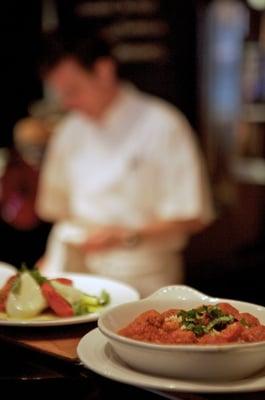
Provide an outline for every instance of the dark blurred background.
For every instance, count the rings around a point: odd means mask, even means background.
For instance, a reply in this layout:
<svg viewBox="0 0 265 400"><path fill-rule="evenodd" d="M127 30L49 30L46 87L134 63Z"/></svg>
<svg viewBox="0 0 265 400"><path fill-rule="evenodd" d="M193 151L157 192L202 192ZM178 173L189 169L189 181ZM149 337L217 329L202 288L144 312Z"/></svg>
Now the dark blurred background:
<svg viewBox="0 0 265 400"><path fill-rule="evenodd" d="M12 170L2 184L0 235L1 235L0 260L20 266L23 261L32 266L43 253L50 226L42 221L30 218L21 225L12 217L13 210L22 202L28 202L32 207L37 181L37 175L28 171L23 174L19 154L12 158L10 154L16 147L14 128L20 119L27 117L51 121L51 116L57 116L53 100L42 85L38 76L38 58L42 34L58 28L65 36L86 35L99 30L112 43L113 53L121 62L121 74L125 79L129 79L142 89L165 98L181 109L194 127L207 161L217 213L216 221L204 233L194 236L185 252L186 268L186 283L210 294L218 296L242 299L265 304L264 284L265 248L264 241L265 129L265 2L261 0L188 0L184 2L168 0L29 0L25 2L17 0L1 3L1 89L3 105L0 121L0 172L1 176ZM3 189L11 195L3 197Z"/></svg>

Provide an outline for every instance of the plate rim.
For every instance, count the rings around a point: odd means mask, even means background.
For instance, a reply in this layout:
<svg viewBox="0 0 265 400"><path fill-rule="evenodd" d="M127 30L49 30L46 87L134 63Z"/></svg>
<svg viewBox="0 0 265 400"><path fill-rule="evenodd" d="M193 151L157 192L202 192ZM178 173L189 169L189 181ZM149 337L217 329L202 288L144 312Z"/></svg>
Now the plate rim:
<svg viewBox="0 0 265 400"><path fill-rule="evenodd" d="M13 265L4 261L0 261L0 269L3 269L8 272L8 271L13 272L17 272L17 268Z"/></svg>
<svg viewBox="0 0 265 400"><path fill-rule="evenodd" d="M87 323L97 321L101 312L111 307L115 306L110 303L107 307L100 312L87 314L86 315L71 317L63 318L59 318L44 320L22 320L14 319L10 320L0 319L0 326L17 327L45 327L54 326L71 325ZM140 295L136 288L124 282L120 281L107 277L93 274L64 272L60 273L54 272L55 273L50 273L44 276L50 277L54 277L77 278L89 278L95 280L106 281L127 289L129 290L131 294L135 295L135 299L128 300L130 301L134 301L140 298ZM10 274L12 271L10 268Z"/></svg>
<svg viewBox="0 0 265 400"><path fill-rule="evenodd" d="M151 375L135 370L128 366L122 361L116 355L109 342L102 334L97 327L83 336L80 340L77 347L77 354L83 366L104 377L122 383L124 383L143 388L147 390L158 390L176 392L203 393L231 393L256 392L265 390L265 370L262 376L258 375L240 380L225 382L226 386L222 386L224 383L187 380ZM125 372L132 372L135 376L131 378L129 374L124 376L117 372L110 371L111 364L116 362L119 368ZM115 360L107 356L105 349L107 344ZM96 345L90 346L93 339ZM96 359L98 364L91 365ZM98 356L99 351L101 352L101 360ZM260 382L255 382L259 379L263 380ZM86 346L88 340L90 345ZM243 382L244 386L239 387ZM140 377L143 381L139 381ZM101 361L104 357L104 362Z"/></svg>

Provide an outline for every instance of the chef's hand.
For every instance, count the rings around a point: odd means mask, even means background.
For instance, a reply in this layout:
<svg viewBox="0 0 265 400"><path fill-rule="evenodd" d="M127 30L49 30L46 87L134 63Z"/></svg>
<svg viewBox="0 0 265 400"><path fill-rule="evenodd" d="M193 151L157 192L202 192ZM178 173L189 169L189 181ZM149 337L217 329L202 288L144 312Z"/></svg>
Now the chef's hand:
<svg viewBox="0 0 265 400"><path fill-rule="evenodd" d="M138 244L140 239L138 234L130 230L123 228L112 227L110 228L105 228L91 236L90 236L88 240L84 242L79 246L84 253L88 254L115 249L122 248L130 248L134 247Z"/></svg>

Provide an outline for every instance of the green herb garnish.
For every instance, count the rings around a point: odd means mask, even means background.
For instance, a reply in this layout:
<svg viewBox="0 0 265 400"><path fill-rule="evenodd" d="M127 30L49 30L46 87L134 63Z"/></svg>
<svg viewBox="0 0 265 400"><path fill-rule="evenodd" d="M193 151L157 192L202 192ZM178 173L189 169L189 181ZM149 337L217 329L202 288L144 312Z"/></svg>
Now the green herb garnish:
<svg viewBox="0 0 265 400"><path fill-rule="evenodd" d="M206 327L207 331L210 332L213 328L216 330L221 330L226 327L226 325L230 324L230 323L234 322L234 317L230 315L223 315L211 321Z"/></svg>
<svg viewBox="0 0 265 400"><path fill-rule="evenodd" d="M224 314L221 309L217 306L208 306L204 305L196 309L184 310L180 310L177 315L180 319L181 328L187 330L191 331L197 336L201 336L206 333L209 333L219 331L223 329L228 325L234 322L236 320L232 315Z"/></svg>

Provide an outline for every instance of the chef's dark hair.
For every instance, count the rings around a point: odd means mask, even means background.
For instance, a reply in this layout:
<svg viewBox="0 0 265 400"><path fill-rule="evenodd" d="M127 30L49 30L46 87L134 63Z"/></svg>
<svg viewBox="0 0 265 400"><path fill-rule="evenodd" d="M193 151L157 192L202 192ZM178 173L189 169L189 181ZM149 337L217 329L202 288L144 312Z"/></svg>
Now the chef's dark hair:
<svg viewBox="0 0 265 400"><path fill-rule="evenodd" d="M74 58L81 65L87 69L91 69L96 61L100 58L107 57L113 58L110 46L107 41L98 36L95 35L87 37L77 38L63 38L61 34L54 32L56 33L50 33L43 36L39 65L40 74L43 78L50 72L61 62L67 58Z"/></svg>

